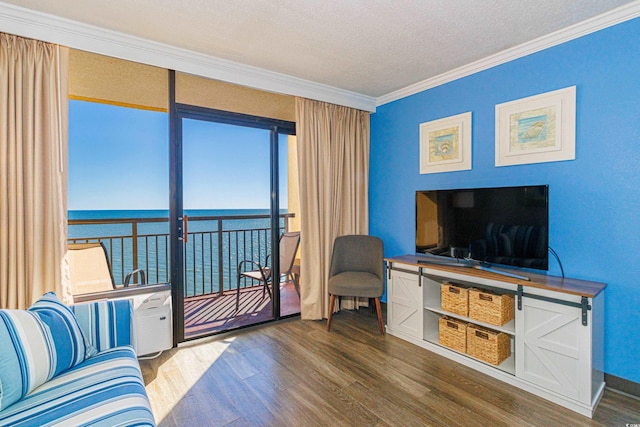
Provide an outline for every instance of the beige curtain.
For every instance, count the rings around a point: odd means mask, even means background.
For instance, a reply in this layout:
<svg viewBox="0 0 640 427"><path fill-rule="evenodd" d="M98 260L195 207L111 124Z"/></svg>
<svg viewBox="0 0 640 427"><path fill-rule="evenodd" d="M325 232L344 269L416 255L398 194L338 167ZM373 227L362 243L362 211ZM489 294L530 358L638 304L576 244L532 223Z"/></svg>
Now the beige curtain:
<svg viewBox="0 0 640 427"><path fill-rule="evenodd" d="M67 86L67 50L47 43L0 33L0 308L25 308L50 289L68 300L69 295L62 288L63 260L66 245L66 238Z"/></svg>
<svg viewBox="0 0 640 427"><path fill-rule="evenodd" d="M301 241L301 318L306 319L322 319L328 316L328 295L327 286L333 241L337 236L349 234L368 234L368 180L369 158L369 113L349 108L301 98L296 98L296 109L300 197ZM366 304L343 298L342 308L351 308Z"/></svg>

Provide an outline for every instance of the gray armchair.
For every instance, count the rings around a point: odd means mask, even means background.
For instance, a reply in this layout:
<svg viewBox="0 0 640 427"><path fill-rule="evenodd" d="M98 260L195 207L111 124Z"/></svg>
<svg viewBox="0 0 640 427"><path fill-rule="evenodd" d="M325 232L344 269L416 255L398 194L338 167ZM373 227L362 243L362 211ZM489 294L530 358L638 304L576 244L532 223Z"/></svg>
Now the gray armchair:
<svg viewBox="0 0 640 427"><path fill-rule="evenodd" d="M329 276L328 289L330 296L330 305L328 317L327 330L330 331L335 302L335 298L343 296L373 298L375 303L380 334L384 335L384 330L381 312L380 299L384 291L384 268L383 241L377 237L362 235L348 235L336 238L333 249Z"/></svg>

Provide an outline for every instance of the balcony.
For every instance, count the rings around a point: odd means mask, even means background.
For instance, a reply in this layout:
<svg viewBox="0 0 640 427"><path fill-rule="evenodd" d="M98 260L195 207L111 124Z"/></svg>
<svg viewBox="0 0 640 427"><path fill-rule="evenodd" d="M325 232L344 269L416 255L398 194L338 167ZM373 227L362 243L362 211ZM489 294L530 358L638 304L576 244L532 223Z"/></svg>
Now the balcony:
<svg viewBox="0 0 640 427"><path fill-rule="evenodd" d="M235 311L236 293L236 274L238 262L244 259L252 259L263 263L271 248L270 222L269 215L230 215L226 216L189 216L187 238L184 247L184 301L185 334L187 338L221 331L268 320L273 317L271 301L263 292L262 287L245 280L240 283L240 310ZM103 242L106 247L115 283L122 284L127 272L140 268L145 269L149 283L168 283L170 278L170 265L169 218L121 218L69 219L69 243ZM281 316L299 313L300 302L292 283L284 282L280 284ZM288 231L290 219L294 217L293 213L280 214L280 233Z"/></svg>

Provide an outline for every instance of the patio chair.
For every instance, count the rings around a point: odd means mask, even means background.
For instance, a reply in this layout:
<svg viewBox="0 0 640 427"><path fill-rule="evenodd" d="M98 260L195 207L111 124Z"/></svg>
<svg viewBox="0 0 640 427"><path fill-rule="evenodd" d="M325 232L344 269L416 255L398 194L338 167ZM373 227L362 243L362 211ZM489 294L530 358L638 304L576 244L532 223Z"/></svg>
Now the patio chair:
<svg viewBox="0 0 640 427"><path fill-rule="evenodd" d="M271 299L272 296L269 285L273 285L272 272L269 262L270 254L266 258L264 265L252 260L243 260L238 265L236 301L236 312L239 308L240 294L240 285L241 279L246 278L259 282L263 287L263 298L267 292ZM293 283L297 293L300 295L298 280L297 275L292 273L293 266L300 241L300 232L289 232L281 234L279 242L279 263L280 277L290 278Z"/></svg>
<svg viewBox="0 0 640 427"><path fill-rule="evenodd" d="M330 331L336 297L346 296L351 297L363 297L375 300L375 306L380 334L384 336L384 329L381 311L380 298L384 291L384 257L383 242L379 237L364 235L346 235L337 237L334 242L328 284L328 292L330 296L330 305L327 324L327 331Z"/></svg>
<svg viewBox="0 0 640 427"><path fill-rule="evenodd" d="M130 287L132 285L131 280L135 274L139 274L140 282L136 285L146 285L146 272L142 269L138 269L127 274L123 285L119 286L115 284L110 266L106 249L102 242L96 242L94 243L77 243L68 245L68 258L70 273L70 278L73 295L101 292Z"/></svg>

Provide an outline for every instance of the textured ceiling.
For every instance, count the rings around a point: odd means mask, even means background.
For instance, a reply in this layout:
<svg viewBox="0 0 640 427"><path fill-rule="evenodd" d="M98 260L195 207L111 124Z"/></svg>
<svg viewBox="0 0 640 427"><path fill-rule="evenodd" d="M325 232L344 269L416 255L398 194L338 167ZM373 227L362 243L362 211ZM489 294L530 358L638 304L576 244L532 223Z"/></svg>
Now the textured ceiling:
<svg viewBox="0 0 640 427"><path fill-rule="evenodd" d="M319 0L52 0L3 0L4 2L244 64L375 97L387 94L585 20L630 2L626 0Z"/></svg>

